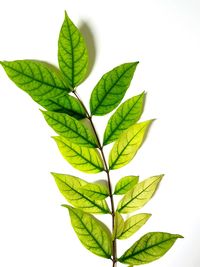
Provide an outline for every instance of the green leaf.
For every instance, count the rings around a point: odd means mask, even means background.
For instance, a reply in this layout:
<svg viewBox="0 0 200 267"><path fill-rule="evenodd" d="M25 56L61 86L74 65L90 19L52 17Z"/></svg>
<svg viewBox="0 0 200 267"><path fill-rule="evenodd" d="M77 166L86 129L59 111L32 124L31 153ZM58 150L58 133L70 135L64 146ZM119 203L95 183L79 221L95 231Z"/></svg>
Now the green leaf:
<svg viewBox="0 0 200 267"><path fill-rule="evenodd" d="M47 110L50 111L52 111L60 113L65 113L77 119L81 119L86 118L86 113L84 109L80 103L75 97L68 95L65 92L65 95L55 98L42 99L40 98L34 98L34 100Z"/></svg>
<svg viewBox="0 0 200 267"><path fill-rule="evenodd" d="M29 60L18 60L16 61L4 62L0 62L7 74L10 79L20 88L30 95L34 99L43 99L56 98L63 95L65 93L70 91L64 82L58 70L52 66L46 63L37 61Z"/></svg>
<svg viewBox="0 0 200 267"><path fill-rule="evenodd" d="M104 115L110 112L116 108L123 98L130 84L135 71L138 64L138 62L133 62L135 63L126 63L116 67L102 76L102 77L95 87L92 93L90 100L90 108L92 115Z"/></svg>
<svg viewBox="0 0 200 267"><path fill-rule="evenodd" d="M112 244L111 239L111 234L109 230L105 224L104 224L92 215L84 212L78 209L76 209L67 205L62 205L68 209L71 220L71 223L73 227L76 234L83 245L86 248L91 252L101 257L111 259Z"/></svg>
<svg viewBox="0 0 200 267"><path fill-rule="evenodd" d="M87 184L87 182L77 177L76 177L69 175L62 174L52 173L55 179L55 181L62 195L66 198L68 202L74 206L83 210L86 212L93 213L102 213L107 214L105 213L110 213L108 206L105 200L92 200L84 195L81 190L82 186L88 185Z"/></svg>
<svg viewBox="0 0 200 267"><path fill-rule="evenodd" d="M121 234L123 232L124 224L124 220L120 213L116 212L115 211L114 224L113 239L116 238L118 238Z"/></svg>
<svg viewBox="0 0 200 267"><path fill-rule="evenodd" d="M124 226L123 230L119 236L118 235L118 239L126 239L130 237L140 229L147 221L151 216L151 214L143 213L135 215L134 215L129 218L124 222Z"/></svg>
<svg viewBox="0 0 200 267"><path fill-rule="evenodd" d="M139 176L126 176L122 178L117 182L117 183L115 187L115 189L114 194L117 195L122 195L126 193L130 190L137 184L139 180Z"/></svg>
<svg viewBox="0 0 200 267"><path fill-rule="evenodd" d="M124 196L118 204L117 211L121 213L127 213L135 211L141 208L142 207L151 199L155 192L163 176L164 175L157 175L159 176L154 176L147 179L135 185L134 188L124 195Z"/></svg>
<svg viewBox="0 0 200 267"><path fill-rule="evenodd" d="M66 160L75 168L81 171L88 173L97 173L103 171L104 169L103 163L99 153L97 149L93 148L82 147L79 145L72 143L68 140L61 136L57 136L59 137L53 137L56 142L61 153Z"/></svg>
<svg viewBox="0 0 200 267"><path fill-rule="evenodd" d="M58 44L58 59L60 68L62 72L66 78L71 89L72 90L77 86L85 79L87 71L88 63L88 54L85 42L82 35L78 29L73 23L65 12L65 18L60 32Z"/></svg>
<svg viewBox="0 0 200 267"><path fill-rule="evenodd" d="M120 168L124 166L130 162L138 151L144 140L150 125L153 121L151 120L136 124L130 127L120 135L120 137L115 143L110 153L109 158L109 168L112 170Z"/></svg>
<svg viewBox="0 0 200 267"><path fill-rule="evenodd" d="M105 145L110 143L114 141L119 138L120 134L134 124L140 119L143 109L145 94L143 93L139 95L129 99L122 104L120 106L116 111L111 117L108 122L106 129L104 133L104 139L103 144Z"/></svg>
<svg viewBox="0 0 200 267"><path fill-rule="evenodd" d="M81 190L83 194L93 200L101 200L107 198L109 195L108 187L105 185L98 183L88 183L88 184L82 187Z"/></svg>
<svg viewBox="0 0 200 267"><path fill-rule="evenodd" d="M48 111L42 111L43 114L45 119L49 126L53 128L56 133L68 139L73 143L75 143L82 146L89 147L97 147L97 142L95 138L81 122L70 116L66 114Z"/></svg>
<svg viewBox="0 0 200 267"><path fill-rule="evenodd" d="M164 255L172 246L178 238L184 238L180 235L160 232L151 232L146 234L142 237L121 256L118 260L119 262L127 264L138 265L149 263L158 259Z"/></svg>

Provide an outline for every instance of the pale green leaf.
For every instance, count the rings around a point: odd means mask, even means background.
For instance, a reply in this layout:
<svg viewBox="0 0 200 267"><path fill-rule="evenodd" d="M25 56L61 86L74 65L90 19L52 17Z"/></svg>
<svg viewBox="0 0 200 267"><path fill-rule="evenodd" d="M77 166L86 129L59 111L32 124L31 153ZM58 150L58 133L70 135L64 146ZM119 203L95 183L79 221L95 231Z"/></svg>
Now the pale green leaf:
<svg viewBox="0 0 200 267"><path fill-rule="evenodd" d="M135 215L134 215L129 218L124 222L124 226L123 230L119 236L118 235L118 239L126 239L130 237L140 229L147 221L151 216L151 214L143 213Z"/></svg>
<svg viewBox="0 0 200 267"><path fill-rule="evenodd" d="M82 146L89 147L97 147L97 142L95 138L89 131L81 122L70 116L66 114L48 111L42 111L43 115L49 126L53 128L56 133L68 139L73 143L75 143Z"/></svg>
<svg viewBox="0 0 200 267"><path fill-rule="evenodd" d="M126 92L129 87L136 68L138 63L139 62L136 62L132 63L126 63L116 67L102 76L102 77L95 87L92 93L90 100L90 108L92 115L104 115L110 112L114 109L116 108L123 98Z"/></svg>
<svg viewBox="0 0 200 267"><path fill-rule="evenodd" d="M113 235L113 239L116 238L118 238L121 234L123 232L124 226L124 220L121 214L116 211L115 213L114 222L114 228Z"/></svg>
<svg viewBox="0 0 200 267"><path fill-rule="evenodd" d="M120 262L125 264L138 265L149 263L158 259L164 255L173 245L178 238L184 238L180 235L161 232L151 232L146 234L142 237L129 248L118 260Z"/></svg>
<svg viewBox="0 0 200 267"><path fill-rule="evenodd" d="M164 175L157 175L159 176L154 176L147 179L135 185L134 188L124 195L124 196L118 204L117 211L121 213L127 213L135 211L141 208L142 207L151 199L155 192L163 176Z"/></svg>
<svg viewBox="0 0 200 267"><path fill-rule="evenodd" d="M68 209L71 220L71 223L73 227L76 234L83 245L85 247L91 252L101 257L111 259L112 249L112 243L111 234L107 226L92 215L67 205L62 205Z"/></svg>
<svg viewBox="0 0 200 267"><path fill-rule="evenodd" d="M66 160L75 168L81 171L88 173L97 173L103 171L104 169L103 163L100 155L97 149L93 148L83 147L79 145L72 143L67 139L61 136L58 136L53 138L56 142L61 153Z"/></svg>
<svg viewBox="0 0 200 267"><path fill-rule="evenodd" d="M108 186L107 186L103 184L97 183L88 183L88 184L82 187L81 190L83 194L91 199L96 200L101 200L107 198L109 195Z"/></svg>
<svg viewBox="0 0 200 267"><path fill-rule="evenodd" d="M55 179L57 185L61 193L66 199L68 202L74 206L83 210L86 212L93 213L110 213L108 206L105 200L93 200L84 195L81 190L81 187L87 185L87 182L79 178L69 175L62 174L52 173Z"/></svg>
<svg viewBox="0 0 200 267"><path fill-rule="evenodd" d="M139 176L126 176L122 178L117 182L117 183L115 187L114 194L117 195L122 195L126 193L130 190L137 184L139 180Z"/></svg>
<svg viewBox="0 0 200 267"><path fill-rule="evenodd" d="M56 97L52 98L45 99L39 98L34 98L34 100L47 110L49 111L53 111L61 113L65 113L77 119L81 119L86 118L86 113L84 109L80 103L76 98L65 93L65 95L55 98Z"/></svg>
<svg viewBox="0 0 200 267"><path fill-rule="evenodd" d="M10 79L20 88L30 95L35 101L44 99L55 98L61 96L65 93L69 92L69 89L63 81L61 74L57 69L50 65L46 63L38 61L30 60L18 60L16 61L4 62L0 62L7 74Z"/></svg>
<svg viewBox="0 0 200 267"><path fill-rule="evenodd" d="M110 153L109 158L109 167L112 171L112 169L117 169L122 167L129 163L133 158L139 149L143 142L148 130L150 125L153 121L151 120L136 124L130 127L121 134L120 137L115 143Z"/></svg>
<svg viewBox="0 0 200 267"><path fill-rule="evenodd" d="M71 89L72 90L77 86L85 79L87 71L88 63L88 54L85 42L81 33L78 29L70 19L66 12L65 14L65 18L60 32L58 44L58 59L60 68L62 72L66 78Z"/></svg>
<svg viewBox="0 0 200 267"><path fill-rule="evenodd" d="M108 122L106 129L104 133L104 139L103 144L105 145L110 143L114 141L119 138L120 134L134 124L140 119L143 109L145 94L143 93L139 95L129 99L119 106L119 107L111 117Z"/></svg>

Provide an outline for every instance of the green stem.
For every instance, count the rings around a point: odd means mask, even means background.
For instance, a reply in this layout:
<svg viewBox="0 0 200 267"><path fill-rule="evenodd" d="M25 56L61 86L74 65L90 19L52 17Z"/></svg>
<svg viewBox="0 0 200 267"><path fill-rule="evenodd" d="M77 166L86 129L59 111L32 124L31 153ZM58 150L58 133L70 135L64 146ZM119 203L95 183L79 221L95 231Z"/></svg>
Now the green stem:
<svg viewBox="0 0 200 267"><path fill-rule="evenodd" d="M114 200L112 192L112 186L110 177L110 173L105 156L103 149L103 146L102 146L96 129L94 124L92 120L92 116L89 113L87 109L82 101L78 95L75 90L73 92L76 97L77 98L84 109L86 113L87 117L90 122L92 128L97 140L98 144L98 148L101 154L104 165L104 169L107 175L107 179L108 183L109 194L111 206L112 224L112 231L114 234L115 218L115 213ZM113 267L116 267L117 259L117 245L116 238L114 238L112 242L112 257Z"/></svg>

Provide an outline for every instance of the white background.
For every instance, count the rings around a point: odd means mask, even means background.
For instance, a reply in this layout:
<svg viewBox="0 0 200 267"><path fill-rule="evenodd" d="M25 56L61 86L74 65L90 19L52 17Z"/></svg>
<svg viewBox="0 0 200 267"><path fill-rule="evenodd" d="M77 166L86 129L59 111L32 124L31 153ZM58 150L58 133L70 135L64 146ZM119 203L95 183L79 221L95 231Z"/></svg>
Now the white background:
<svg viewBox="0 0 200 267"><path fill-rule="evenodd" d="M200 52L200 0L126 0L122 1L112 0L91 1L87 0L39 0L29 1L0 0L0 60L28 59L26 58L46 60L57 65L57 40L65 9L71 18L82 30L88 41L93 68L89 77L77 90L87 104L92 89L103 73L122 63L130 61L140 61L134 80L127 94L126 99L145 90L148 95L142 120L156 118L145 143L135 158L133 162L120 170L111 172L113 184L123 175L138 174L143 179L156 174L166 174L156 195L141 211L154 214L148 223L133 237L126 241L119 241L119 255L141 236L148 231L163 231L182 234L186 239L178 240L173 249L160 260L148 265L154 267L200 267L199 247L200 239L200 214L199 210L200 192L199 158L200 152L200 77L199 72ZM54 134L44 121L35 103L9 80L2 69L0 69L0 118L1 122L0 137L0 267L43 267L90 266L101 267L111 266L111 262L89 253L82 246L71 228L67 210L59 206L65 201L58 191L49 171L74 174L93 182L97 177L76 171L63 160L50 136ZM94 118L100 132L104 131L105 118ZM107 152L112 147L108 145Z"/></svg>

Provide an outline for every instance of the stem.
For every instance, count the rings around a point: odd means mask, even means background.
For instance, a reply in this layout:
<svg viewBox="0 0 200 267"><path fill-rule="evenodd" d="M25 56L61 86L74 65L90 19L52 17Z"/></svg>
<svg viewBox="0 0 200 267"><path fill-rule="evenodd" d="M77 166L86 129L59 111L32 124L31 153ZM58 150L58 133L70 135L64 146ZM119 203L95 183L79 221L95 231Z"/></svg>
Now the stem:
<svg viewBox="0 0 200 267"><path fill-rule="evenodd" d="M115 223L114 218L115 220L115 212L114 201L112 192L112 188L110 176L110 173L105 156L103 149L103 146L102 146L96 129L94 124L92 120L92 116L89 113L87 109L82 101L78 95L75 90L73 92L76 97L77 98L84 109L86 113L87 117L90 122L92 128L96 137L98 144L98 148L102 157L102 158L104 165L104 169L107 175L107 179L108 183L109 194L111 206L112 224L112 231L114 234L114 229ZM111 266L115 267L117 262L117 245L116 238L114 238L112 242L112 259L113 265Z"/></svg>

